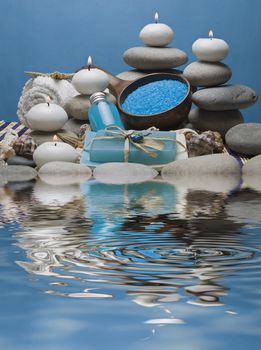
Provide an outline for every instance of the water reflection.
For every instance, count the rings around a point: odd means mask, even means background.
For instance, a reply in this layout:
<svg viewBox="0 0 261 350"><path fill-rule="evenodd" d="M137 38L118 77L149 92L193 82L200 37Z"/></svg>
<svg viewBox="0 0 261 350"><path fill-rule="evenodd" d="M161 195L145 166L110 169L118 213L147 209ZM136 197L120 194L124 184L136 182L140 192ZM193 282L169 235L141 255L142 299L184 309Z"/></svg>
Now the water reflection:
<svg viewBox="0 0 261 350"><path fill-rule="evenodd" d="M45 292L61 296L80 298L107 298L115 296L115 288L123 290L133 302L143 307L160 307L176 302L185 302L202 306L220 306L224 304L224 298L230 291L226 281L228 277L238 275L243 268L251 268L251 264L260 265L260 258L256 256L256 248L247 245L241 230L247 221L237 220L240 216L236 210L246 198L253 196L254 200L247 202L249 213L261 205L261 197L252 190L237 191L234 186L237 180L233 181L221 192L222 186L215 181L205 189L196 184L194 188L192 183L188 186L176 185L160 180L141 184L121 185L107 185L92 181L79 185L57 187L49 186L40 182L36 183L31 191L30 185L22 190L6 187L1 189L2 206L6 208L2 216L11 220L18 217L23 227L16 235L18 245L26 251L26 260L16 262L29 273L49 277ZM165 307L166 314L170 310Z"/></svg>

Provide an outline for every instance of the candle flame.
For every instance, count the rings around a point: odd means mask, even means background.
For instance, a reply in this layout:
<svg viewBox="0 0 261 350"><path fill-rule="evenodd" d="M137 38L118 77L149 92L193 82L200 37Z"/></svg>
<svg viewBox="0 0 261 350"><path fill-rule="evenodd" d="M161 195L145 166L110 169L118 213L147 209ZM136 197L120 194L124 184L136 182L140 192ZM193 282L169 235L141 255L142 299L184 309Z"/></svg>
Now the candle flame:
<svg viewBox="0 0 261 350"><path fill-rule="evenodd" d="M90 56L89 55L87 63L88 67L89 71L92 65L92 57Z"/></svg>
<svg viewBox="0 0 261 350"><path fill-rule="evenodd" d="M56 135L53 136L53 141L56 142L58 141L58 136Z"/></svg>
<svg viewBox="0 0 261 350"><path fill-rule="evenodd" d="M48 105L49 106L51 102L51 97L49 96L46 97L46 102Z"/></svg>
<svg viewBox="0 0 261 350"><path fill-rule="evenodd" d="M154 17L155 19L155 23L158 23L159 17L159 16L158 12L156 12Z"/></svg>
<svg viewBox="0 0 261 350"><path fill-rule="evenodd" d="M214 34L212 30L210 30L208 35L211 40L214 36Z"/></svg>

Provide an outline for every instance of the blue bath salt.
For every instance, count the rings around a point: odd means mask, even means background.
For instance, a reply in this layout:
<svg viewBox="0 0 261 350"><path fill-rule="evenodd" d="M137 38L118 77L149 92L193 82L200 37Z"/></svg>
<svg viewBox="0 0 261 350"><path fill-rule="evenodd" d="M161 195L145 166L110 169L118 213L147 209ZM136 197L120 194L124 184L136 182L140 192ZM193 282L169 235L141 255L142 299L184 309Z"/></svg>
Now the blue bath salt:
<svg viewBox="0 0 261 350"><path fill-rule="evenodd" d="M172 108L179 104L185 97L188 91L187 85L181 81L177 80L165 79L163 80L155 81L139 87L131 93L130 93L122 104L123 110L131 114L140 115L151 115L160 113Z"/></svg>

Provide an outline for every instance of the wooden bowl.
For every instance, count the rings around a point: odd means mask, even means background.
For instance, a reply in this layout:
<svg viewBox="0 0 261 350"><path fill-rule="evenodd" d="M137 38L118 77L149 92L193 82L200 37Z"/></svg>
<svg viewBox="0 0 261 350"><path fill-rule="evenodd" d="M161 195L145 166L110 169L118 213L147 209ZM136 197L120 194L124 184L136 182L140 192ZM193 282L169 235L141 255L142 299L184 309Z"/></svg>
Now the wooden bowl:
<svg viewBox="0 0 261 350"><path fill-rule="evenodd" d="M190 84L187 79L180 75L169 73L153 73L137 79L133 81L128 81L117 78L108 72L102 69L103 71L107 73L110 79L109 89L117 99L117 106L119 110L126 129L143 130L154 126L155 127L161 130L172 130L178 128L182 122L186 122L192 104L191 97L191 89ZM178 80L187 85L187 93L183 100L177 105L167 110L157 114L149 115L137 115L128 113L122 108L122 104L128 95L141 86L148 84L149 83L165 79Z"/></svg>

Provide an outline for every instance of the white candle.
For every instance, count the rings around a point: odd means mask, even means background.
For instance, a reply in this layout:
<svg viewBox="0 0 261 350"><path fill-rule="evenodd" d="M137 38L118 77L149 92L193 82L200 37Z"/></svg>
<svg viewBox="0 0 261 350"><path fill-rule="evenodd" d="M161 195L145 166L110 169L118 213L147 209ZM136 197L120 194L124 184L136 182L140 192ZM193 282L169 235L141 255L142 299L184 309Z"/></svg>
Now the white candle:
<svg viewBox="0 0 261 350"><path fill-rule="evenodd" d="M210 62L217 62L221 61L226 57L229 52L229 46L224 40L216 38L213 37L213 31L209 31L209 37L207 38L201 38L197 40L193 43L192 50L199 60Z"/></svg>
<svg viewBox="0 0 261 350"><path fill-rule="evenodd" d="M33 158L37 166L40 167L44 164L49 162L56 161L62 161L75 163L78 159L79 158L79 154L73 147L66 143L56 141L58 137L54 136L54 141L52 142L46 142L37 147L33 155Z"/></svg>
<svg viewBox="0 0 261 350"><path fill-rule="evenodd" d="M167 25L162 23L158 23L158 19L159 17L157 11L155 14L155 23L152 23L145 26L140 32L140 38L144 43L145 45L150 46L158 47L162 47L166 46L172 41L174 34L173 30Z"/></svg>
<svg viewBox="0 0 261 350"><path fill-rule="evenodd" d="M89 95L94 94L92 93L103 91L108 87L109 83L109 79L108 75L104 72L100 70L95 68L91 68L92 62L91 56L89 56L88 59L88 69L83 69L78 72L73 76L72 83L77 91L82 94Z"/></svg>
<svg viewBox="0 0 261 350"><path fill-rule="evenodd" d="M43 131L47 132L60 130L68 120L68 116L65 110L60 106L56 104L52 103L50 97L46 97L46 103L41 103L36 105L32 107L26 115L26 120L28 125L32 130L36 130Z"/></svg>

